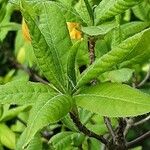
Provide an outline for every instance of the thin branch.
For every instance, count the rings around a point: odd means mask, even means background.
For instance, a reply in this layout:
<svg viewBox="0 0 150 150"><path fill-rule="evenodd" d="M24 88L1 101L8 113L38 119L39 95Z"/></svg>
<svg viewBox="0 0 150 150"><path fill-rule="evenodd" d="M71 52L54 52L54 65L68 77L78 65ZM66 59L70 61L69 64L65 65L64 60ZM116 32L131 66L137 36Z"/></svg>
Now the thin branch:
<svg viewBox="0 0 150 150"><path fill-rule="evenodd" d="M49 84L49 82L44 80L43 78L36 74L34 70L23 65L19 63L14 59L13 58L9 58L10 64L15 68L20 69L24 71L34 80L40 82L44 84Z"/></svg>
<svg viewBox="0 0 150 150"><path fill-rule="evenodd" d="M115 133L112 126L110 118L106 117L104 117L104 121L106 125L106 126L108 129L112 137L114 144L116 140L115 136L116 137Z"/></svg>
<svg viewBox="0 0 150 150"><path fill-rule="evenodd" d="M131 119L126 119L126 122L127 124L124 131L124 136L126 136L130 128L132 127L133 123L134 123L133 118L129 118Z"/></svg>
<svg viewBox="0 0 150 150"><path fill-rule="evenodd" d="M134 123L133 126L137 126L142 124L148 121L149 119L150 121L150 115L145 118L139 121Z"/></svg>
<svg viewBox="0 0 150 150"><path fill-rule="evenodd" d="M148 121L149 119L150 121L150 115L145 118L137 122L134 122L133 118L131 118L126 121L127 123L127 125L125 129L124 134L125 136L127 134L130 128L140 125Z"/></svg>
<svg viewBox="0 0 150 150"><path fill-rule="evenodd" d="M142 85L146 85L145 84L150 77L150 65L147 73L145 77L136 87L138 88L144 86Z"/></svg>
<svg viewBox="0 0 150 150"><path fill-rule="evenodd" d="M70 116L73 121L77 127L79 131L83 133L89 137L91 137L95 138L100 141L104 144L107 145L108 143L106 139L101 135L98 135L92 131L91 131L84 126L80 121L78 117L77 116L79 115L76 115L72 112L70 112Z"/></svg>
<svg viewBox="0 0 150 150"><path fill-rule="evenodd" d="M150 138L150 131L148 131L148 132L144 134L132 141L127 143L127 148L131 148L136 146L141 143L145 140L149 138Z"/></svg>

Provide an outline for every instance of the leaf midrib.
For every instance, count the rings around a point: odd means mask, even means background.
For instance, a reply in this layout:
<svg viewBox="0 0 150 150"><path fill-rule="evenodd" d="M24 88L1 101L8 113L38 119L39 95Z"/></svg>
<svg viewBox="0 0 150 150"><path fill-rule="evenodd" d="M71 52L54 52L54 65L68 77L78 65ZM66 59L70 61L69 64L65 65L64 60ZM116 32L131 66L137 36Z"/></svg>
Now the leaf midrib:
<svg viewBox="0 0 150 150"><path fill-rule="evenodd" d="M46 44L49 49L50 49L49 43L48 45L46 38L45 40L45 37L41 31L38 25L37 24L28 11L24 12L28 14L29 17L30 15L30 18L34 23L38 29ZM54 74L53 70L52 72L51 69L48 70L51 72L51 73L56 82L57 82L60 86L64 91L64 89L62 85L60 81L59 83L59 81Z"/></svg>
<svg viewBox="0 0 150 150"><path fill-rule="evenodd" d="M145 104L131 101L128 101L122 98L116 98L111 96L111 97L104 95L88 94L80 94L76 96L73 97L84 97L85 96L92 97L90 96L94 97L92 96L96 97L105 98L109 99L118 100L125 102L131 103L132 105L132 103L134 104L138 104L142 105L140 104L147 106L149 105L150 106L149 104Z"/></svg>
<svg viewBox="0 0 150 150"><path fill-rule="evenodd" d="M36 115L33 120L30 126L29 125L28 134L27 139L26 137L27 141L25 144L26 145L30 139L28 137L30 137L30 134L33 127L34 129L34 126L33 126L35 122L35 121L38 117L41 112L42 109L51 101L58 97L60 97L64 95L65 94L60 94L62 95L57 95L53 97L52 97L49 99L47 101L38 111L36 114Z"/></svg>
<svg viewBox="0 0 150 150"><path fill-rule="evenodd" d="M62 80L65 81L63 74L64 74L63 67L61 61L60 60L59 54L58 54L56 46L55 45L53 40L53 38L51 38L51 35L49 34L52 44L55 51L56 57L55 56L54 63L55 63L55 67L57 68L57 72L58 70L61 72L62 75ZM49 18L48 14L46 4L44 3L43 4L45 9L44 10L45 10L46 18ZM61 70L59 70L59 68L57 66L56 62L55 62L55 59L57 59L57 61L59 62L60 68ZM50 27L49 27L48 22L46 21L47 27L50 33L51 33L51 30ZM48 19L47 19L48 20ZM46 40L46 39L45 39ZM56 58L57 57L57 58ZM64 84L63 85L64 85Z"/></svg>

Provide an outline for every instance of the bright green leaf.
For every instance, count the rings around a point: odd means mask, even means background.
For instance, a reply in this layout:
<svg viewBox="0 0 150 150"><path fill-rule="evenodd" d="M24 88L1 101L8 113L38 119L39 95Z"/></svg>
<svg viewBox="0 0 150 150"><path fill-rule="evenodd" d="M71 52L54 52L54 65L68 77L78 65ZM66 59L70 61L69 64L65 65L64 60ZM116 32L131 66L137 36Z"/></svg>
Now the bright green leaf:
<svg viewBox="0 0 150 150"><path fill-rule="evenodd" d="M88 35L93 36L105 35L106 34L114 28L116 27L116 23L114 22L109 22L102 24L98 26L96 26L82 27L83 34L84 33Z"/></svg>
<svg viewBox="0 0 150 150"><path fill-rule="evenodd" d="M12 132L8 127L9 126L5 126L7 125L1 123L0 126L0 140L3 145L10 149L15 149L15 144L16 140L15 133Z"/></svg>
<svg viewBox="0 0 150 150"><path fill-rule="evenodd" d="M12 119L17 116L17 115L23 111L25 111L30 110L31 106L25 106L27 105L23 106L19 106L15 108L9 109L3 112L3 114L0 119L0 121L7 121Z"/></svg>
<svg viewBox="0 0 150 150"><path fill-rule="evenodd" d="M22 7L21 5L23 15L27 23L29 28L35 55L40 68L47 79L51 82L59 89L62 91L65 91L66 84L66 70L67 62L66 57L68 57L69 50L72 45L71 41L67 27L66 22L61 11L57 5L53 2L48 1L36 2L35 4L30 2L26 3L22 0Z"/></svg>
<svg viewBox="0 0 150 150"><path fill-rule="evenodd" d="M150 19L150 5L149 0L146 0L144 1L140 4L134 7L132 8L134 9L132 9L136 17L140 19L141 20L145 21L149 21Z"/></svg>
<svg viewBox="0 0 150 150"><path fill-rule="evenodd" d="M95 11L96 19L96 23L98 23L100 21L106 20L117 15L122 13L126 10L127 10L132 7L138 4L140 4L138 3L142 1L140 0L102 0L98 6L97 6Z"/></svg>
<svg viewBox="0 0 150 150"><path fill-rule="evenodd" d="M50 95L53 94L54 96L54 91L50 86L39 83L35 83L22 81L12 81L14 82L10 82L4 85L1 85L0 88L0 103L3 104L17 104L21 105L26 104L32 104L37 101L39 95L45 94L49 93Z"/></svg>
<svg viewBox="0 0 150 150"><path fill-rule="evenodd" d="M76 43L71 47L70 52L68 57L67 70L68 84L68 90L72 89L71 90L76 86L76 69L75 71L76 65L75 66L76 62L76 57L79 47L81 43L80 41Z"/></svg>
<svg viewBox="0 0 150 150"><path fill-rule="evenodd" d="M87 87L84 88L74 97L76 101L77 105L83 108L93 112L102 115L100 116L117 117L125 117L141 115L149 112L150 110L150 96L137 90L130 87L126 85L119 84L113 83L105 83L99 85Z"/></svg>
<svg viewBox="0 0 150 150"><path fill-rule="evenodd" d="M35 135L28 146L25 150L42 150L42 140L40 134L41 133L39 133L35 134ZM17 143L15 150L22 150L23 148L22 147L24 143L24 141L26 137L27 132L26 131L28 130L25 129L23 133L21 135Z"/></svg>
<svg viewBox="0 0 150 150"><path fill-rule="evenodd" d="M122 69L110 71L105 73L101 76L98 78L103 81L108 81L120 83L124 83L127 82L132 78L134 70L126 68L122 68Z"/></svg>
<svg viewBox="0 0 150 150"><path fill-rule="evenodd" d="M47 98L42 96L40 98L34 106L31 112L28 123L27 132L26 140L24 142L24 146L26 146L31 140L38 130L42 129L45 126L49 124L55 123L56 122L63 118L63 117L67 115L67 113L71 110L72 106L72 99L68 96L62 94L60 95L52 96L48 94L47 93Z"/></svg>
<svg viewBox="0 0 150 150"><path fill-rule="evenodd" d="M109 52L98 59L88 68L81 74L81 77L78 82L77 86L80 86L89 82L93 79L99 76L103 73L110 70L114 67L118 65L120 66L118 67L123 67L139 63L143 63L149 59L150 47L149 38L150 40L150 29L147 29L125 40L115 47Z"/></svg>
<svg viewBox="0 0 150 150"><path fill-rule="evenodd" d="M84 23L86 23L88 25L93 25L93 13L91 9L91 7L88 1L88 4L87 2L84 2L88 0L78 0L80 1L76 4L75 8L78 13L82 19ZM89 12L90 10L90 14Z"/></svg>
<svg viewBox="0 0 150 150"><path fill-rule="evenodd" d="M81 145L85 138L86 137L82 134L75 132L71 132L67 131L69 132L62 132L58 134L57 134L51 138L49 142L52 147L53 148L59 150L66 149L68 147L73 146L77 146Z"/></svg>

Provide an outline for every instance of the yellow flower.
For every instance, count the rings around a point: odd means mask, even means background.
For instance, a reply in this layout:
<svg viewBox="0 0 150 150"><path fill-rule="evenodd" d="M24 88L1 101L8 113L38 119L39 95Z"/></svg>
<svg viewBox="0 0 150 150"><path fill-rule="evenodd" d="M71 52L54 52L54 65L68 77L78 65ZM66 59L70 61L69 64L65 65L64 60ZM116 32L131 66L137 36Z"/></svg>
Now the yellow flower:
<svg viewBox="0 0 150 150"><path fill-rule="evenodd" d="M67 24L69 32L71 39L78 40L82 38L82 33L78 30L80 27L79 23L73 22L67 22ZM30 36L28 27L23 18L22 24L22 28L23 36L25 40L31 42L31 37Z"/></svg>
<svg viewBox="0 0 150 150"><path fill-rule="evenodd" d="M25 40L31 42L31 37L30 36L28 27L23 18L22 23L22 28L23 36Z"/></svg>
<svg viewBox="0 0 150 150"><path fill-rule="evenodd" d="M68 29L70 34L71 39L75 39L78 40L82 38L82 33L78 30L80 27L79 23L73 22L67 22Z"/></svg>

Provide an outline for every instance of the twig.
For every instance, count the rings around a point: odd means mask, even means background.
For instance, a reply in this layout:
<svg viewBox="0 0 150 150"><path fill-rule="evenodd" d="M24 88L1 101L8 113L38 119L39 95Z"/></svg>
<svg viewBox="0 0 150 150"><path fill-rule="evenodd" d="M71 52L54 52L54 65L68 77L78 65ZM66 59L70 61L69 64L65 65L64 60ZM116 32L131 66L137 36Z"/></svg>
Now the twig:
<svg viewBox="0 0 150 150"><path fill-rule="evenodd" d="M137 122L134 122L133 118L128 119L127 121L127 125L125 129L124 134L125 136L127 134L129 129L136 126L140 125L148 121L149 119L150 121L150 115L145 118Z"/></svg>
<svg viewBox="0 0 150 150"><path fill-rule="evenodd" d="M139 121L134 123L133 126L137 126L142 124L149 120L150 120L150 114L149 116Z"/></svg>
<svg viewBox="0 0 150 150"><path fill-rule="evenodd" d="M132 127L133 123L134 123L133 118L129 118L131 119L126 119L126 122L127 124L124 131L124 136L126 136L130 128Z"/></svg>
<svg viewBox="0 0 150 150"><path fill-rule="evenodd" d="M50 83L46 81L41 77L35 73L35 71L30 68L26 67L23 65L19 63L14 59L13 58L9 58L10 64L15 68L24 70L33 80L40 82L44 84L48 84Z"/></svg>
<svg viewBox="0 0 150 150"><path fill-rule="evenodd" d="M130 142L128 142L126 146L128 147L126 148L131 148L138 145L139 144L148 138L150 138L150 131L148 131L148 132L144 134Z"/></svg>
<svg viewBox="0 0 150 150"><path fill-rule="evenodd" d="M136 87L138 88L143 86L147 81L150 77L150 65L147 73L145 77Z"/></svg>
<svg viewBox="0 0 150 150"><path fill-rule="evenodd" d="M135 73L133 73L132 80L132 87L135 88L137 87L137 78Z"/></svg>
<svg viewBox="0 0 150 150"><path fill-rule="evenodd" d="M114 131L113 130L113 129L110 118L106 117L104 117L104 121L106 125L106 126L108 129L112 137L114 144L116 140L115 136L116 136Z"/></svg>
<svg viewBox="0 0 150 150"><path fill-rule="evenodd" d="M80 121L78 117L77 116L79 115L76 115L72 112L70 112L70 116L73 121L77 127L79 131L83 133L89 137L91 137L95 138L100 141L104 144L107 145L108 143L106 139L101 135L98 135L92 131L91 131L84 126Z"/></svg>

